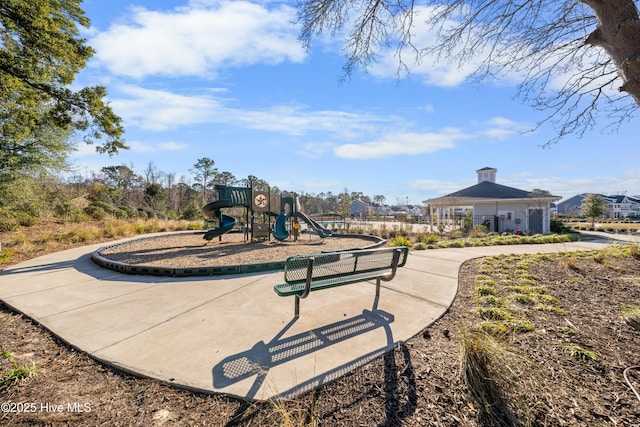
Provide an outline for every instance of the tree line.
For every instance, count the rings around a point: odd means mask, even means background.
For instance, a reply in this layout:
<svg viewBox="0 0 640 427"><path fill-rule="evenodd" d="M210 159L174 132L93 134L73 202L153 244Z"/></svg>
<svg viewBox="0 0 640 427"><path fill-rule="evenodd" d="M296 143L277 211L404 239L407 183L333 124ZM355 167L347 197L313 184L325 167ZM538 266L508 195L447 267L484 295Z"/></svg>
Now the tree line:
<svg viewBox="0 0 640 427"><path fill-rule="evenodd" d="M218 170L213 159L205 157L197 159L187 175L177 177L175 173L159 170L152 161L140 172L135 171L133 166L121 165L108 166L87 176L76 174L64 178L58 175L44 172L12 174L12 179L0 180L0 231L7 231L21 225L31 225L48 216L73 221L104 218L110 216L121 218L153 218L194 220L202 218L202 206L216 197L215 186L220 184L229 186L250 187L256 190L270 190L272 211L278 212L280 196L284 193L297 195L302 209L307 214L348 216L352 201L358 199L368 202L384 203L385 199L383 195L368 196L361 192L351 192L347 189L337 194L330 191L317 194L305 192L297 193L269 185L267 181L252 175L245 178L238 178L231 172Z"/></svg>

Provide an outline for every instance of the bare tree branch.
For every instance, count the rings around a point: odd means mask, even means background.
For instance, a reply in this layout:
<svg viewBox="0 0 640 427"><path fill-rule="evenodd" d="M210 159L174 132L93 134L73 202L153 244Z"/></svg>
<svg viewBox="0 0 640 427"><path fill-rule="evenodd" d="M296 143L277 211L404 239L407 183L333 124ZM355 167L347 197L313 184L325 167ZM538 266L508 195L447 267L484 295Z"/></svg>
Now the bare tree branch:
<svg viewBox="0 0 640 427"><path fill-rule="evenodd" d="M414 64L443 61L465 69L473 68L470 78L479 81L520 76L517 94L534 107L546 112L546 116L536 127L549 123L556 127L557 135L550 143L570 133L580 136L605 116L613 129L631 118L640 105L640 22L636 0L564 0L553 2L537 0L455 0L444 3L437 0L426 0L418 6L413 1L395 0L300 0L298 18L302 26L301 39L308 49L314 37L326 32L336 35L346 34L344 49L346 60L343 79L347 77L357 68L365 70L384 52L394 51L398 61L398 74L409 72ZM418 43L429 35L424 45Z"/></svg>

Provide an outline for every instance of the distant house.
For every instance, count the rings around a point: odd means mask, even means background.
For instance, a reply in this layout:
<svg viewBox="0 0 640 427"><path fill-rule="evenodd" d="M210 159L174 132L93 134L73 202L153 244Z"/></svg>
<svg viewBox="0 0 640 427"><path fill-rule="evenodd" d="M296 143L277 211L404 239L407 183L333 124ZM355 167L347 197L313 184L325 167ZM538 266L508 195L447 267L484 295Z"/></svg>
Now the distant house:
<svg viewBox="0 0 640 427"><path fill-rule="evenodd" d="M364 201L360 199L357 199L352 202L349 214L353 217L368 217L371 209L372 208L371 204Z"/></svg>
<svg viewBox="0 0 640 427"><path fill-rule="evenodd" d="M359 217L364 218L373 215L398 216L402 215L417 216L423 214L423 209L421 206L411 205L399 205L391 206L365 202L361 199L357 199L352 202L349 213L353 217Z"/></svg>
<svg viewBox="0 0 640 427"><path fill-rule="evenodd" d="M424 212L422 206L414 205L405 205L404 208L405 212L410 216L422 216Z"/></svg>
<svg viewBox="0 0 640 427"><path fill-rule="evenodd" d="M485 225L490 232L513 232L549 234L550 230L551 203L561 200L559 196L539 194L495 183L498 169L486 167L476 171L477 175L477 184L444 196L424 201L429 205L431 218L438 223L453 221L458 213L471 210L472 225Z"/></svg>
<svg viewBox="0 0 640 427"><path fill-rule="evenodd" d="M636 196L617 195L615 196L606 196L604 200L607 200L607 213L610 218L624 218L640 216L640 198Z"/></svg>
<svg viewBox="0 0 640 427"><path fill-rule="evenodd" d="M372 210L374 215L381 215L386 216L391 214L392 210L390 206L384 204L380 204L374 203L370 206L372 206Z"/></svg>
<svg viewBox="0 0 640 427"><path fill-rule="evenodd" d="M636 196L616 195L599 195L606 201L606 216L615 219L621 219L640 216L640 197ZM580 216L582 204L585 198L588 193L583 193L574 196L557 204L557 213L561 215L576 216Z"/></svg>
<svg viewBox="0 0 640 427"><path fill-rule="evenodd" d="M556 213L559 215L580 216L581 207L586 194L579 194L557 203L556 206Z"/></svg>

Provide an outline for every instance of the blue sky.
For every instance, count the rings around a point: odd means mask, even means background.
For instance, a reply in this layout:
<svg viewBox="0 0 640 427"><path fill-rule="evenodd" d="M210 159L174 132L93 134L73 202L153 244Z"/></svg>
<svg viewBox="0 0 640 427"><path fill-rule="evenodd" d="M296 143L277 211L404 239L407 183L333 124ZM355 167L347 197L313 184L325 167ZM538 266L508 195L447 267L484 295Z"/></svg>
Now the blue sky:
<svg viewBox="0 0 640 427"><path fill-rule="evenodd" d="M124 119L126 143L132 148L113 157L97 155L92 147L79 146L72 159L77 172L87 175L105 166L125 164L140 173L152 162L157 169L189 180L189 170L200 157L213 158L219 171L229 171L239 178L255 175L284 190L308 193L358 191L370 196L382 194L390 204L400 201L414 204L475 184L477 169L488 166L498 169L497 182L526 190L542 188L562 197L588 192L640 194L640 159L637 118L612 135L595 128L580 139L571 135L546 149L541 147L554 136L550 126L524 135L543 116L515 97L517 75L477 85L469 81L467 72L452 65L426 63L412 67L410 75L397 78L397 61L384 51L367 73L356 71L348 82L339 83L344 63L339 36L318 38L309 53L300 46L293 2L192 0L85 0L82 5L93 26L82 34L98 52L77 78L76 85L106 85L111 106Z"/></svg>

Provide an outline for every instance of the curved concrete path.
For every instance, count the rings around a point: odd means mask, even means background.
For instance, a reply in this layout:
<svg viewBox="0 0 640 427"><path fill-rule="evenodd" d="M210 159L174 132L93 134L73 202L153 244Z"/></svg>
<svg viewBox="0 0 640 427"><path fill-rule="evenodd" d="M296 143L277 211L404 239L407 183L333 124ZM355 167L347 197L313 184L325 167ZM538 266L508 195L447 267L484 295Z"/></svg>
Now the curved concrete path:
<svg viewBox="0 0 640 427"><path fill-rule="evenodd" d="M301 317L296 321L293 316L294 299L278 297L271 288L283 279L282 272L223 277L175 278L126 275L103 269L92 263L90 254L104 244L82 247L40 257L0 272L0 299L8 305L34 319L69 344L116 368L199 391L226 393L248 399L267 399L278 395L289 397L302 393L339 377L381 355L417 334L444 314L456 296L459 266L471 258L504 253L554 252L597 249L610 242L607 236L594 240L563 244L509 246L413 251L392 282L384 283L379 300L374 299L374 283L340 287L313 293L301 303Z"/></svg>

